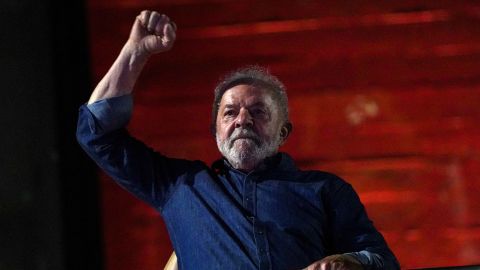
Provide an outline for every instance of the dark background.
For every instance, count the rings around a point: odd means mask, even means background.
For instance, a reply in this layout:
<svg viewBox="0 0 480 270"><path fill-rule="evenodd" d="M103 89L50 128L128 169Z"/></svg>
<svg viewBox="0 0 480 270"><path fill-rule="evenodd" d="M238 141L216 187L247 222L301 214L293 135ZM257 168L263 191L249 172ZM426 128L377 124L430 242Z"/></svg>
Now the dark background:
<svg viewBox="0 0 480 270"><path fill-rule="evenodd" d="M88 97L91 90L89 67L88 39L84 3L76 1L67 4L45 1L20 0L16 1L2 1L0 8L1 31L0 45L2 100L0 120L0 270L19 269L102 269L102 250L100 233L98 185L96 169L80 150L75 140L75 127L78 108Z"/></svg>

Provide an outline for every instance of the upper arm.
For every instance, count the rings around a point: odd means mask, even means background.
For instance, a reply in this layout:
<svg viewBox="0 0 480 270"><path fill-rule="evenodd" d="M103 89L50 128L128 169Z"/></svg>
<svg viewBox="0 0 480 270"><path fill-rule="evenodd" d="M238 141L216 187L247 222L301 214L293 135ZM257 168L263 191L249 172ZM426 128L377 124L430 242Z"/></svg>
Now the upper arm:
<svg viewBox="0 0 480 270"><path fill-rule="evenodd" d="M177 184L178 180L182 174L188 173L192 168L193 162L184 160L174 159L168 158L158 153L143 143L130 136L125 128L121 128L105 132L93 114L92 114L85 105L80 108L79 117L77 128L77 140L82 147L93 160L111 177L120 185L141 199L147 202L157 208L162 208Z"/></svg>

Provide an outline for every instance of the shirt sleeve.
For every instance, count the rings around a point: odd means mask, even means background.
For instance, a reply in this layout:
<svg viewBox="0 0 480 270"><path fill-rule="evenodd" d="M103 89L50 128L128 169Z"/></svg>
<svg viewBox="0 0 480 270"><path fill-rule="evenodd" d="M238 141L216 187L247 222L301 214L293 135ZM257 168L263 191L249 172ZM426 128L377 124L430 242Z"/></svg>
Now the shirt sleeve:
<svg viewBox="0 0 480 270"><path fill-rule="evenodd" d="M84 104L80 107L77 128L77 140L86 153L118 184L140 199L161 210L170 197L180 180L199 169L198 162L179 159L169 158L155 151L130 135L125 127L130 119L132 110L132 99L131 95L127 95L98 101L88 105Z"/></svg>
<svg viewBox="0 0 480 270"><path fill-rule="evenodd" d="M98 121L98 125L102 128L104 132L109 132L126 126L131 118L133 105L133 100L131 94L105 99L103 99L87 105L88 110L91 112Z"/></svg>
<svg viewBox="0 0 480 270"><path fill-rule="evenodd" d="M343 253L351 256L357 259L363 265L366 270L395 269L400 269L398 262L380 232L374 226L372 222L368 217L364 207L351 185L342 181L340 187L333 194L329 194L331 207L330 208L330 227L332 232L334 249L339 253Z"/></svg>
<svg viewBox="0 0 480 270"><path fill-rule="evenodd" d="M396 269L394 268L385 268L383 267L384 263L384 258L383 258L378 254L364 250L363 250L359 252L353 252L345 253L345 255L348 255L353 257L361 263L365 268L366 269Z"/></svg>

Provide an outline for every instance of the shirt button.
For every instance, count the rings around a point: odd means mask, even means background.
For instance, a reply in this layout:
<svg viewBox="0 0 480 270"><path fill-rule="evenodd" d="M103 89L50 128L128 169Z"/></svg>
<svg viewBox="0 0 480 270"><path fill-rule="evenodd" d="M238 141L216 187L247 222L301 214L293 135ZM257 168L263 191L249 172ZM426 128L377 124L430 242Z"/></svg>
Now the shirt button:
<svg viewBox="0 0 480 270"><path fill-rule="evenodd" d="M246 201L250 201L250 198L248 197L245 198Z"/></svg>
<svg viewBox="0 0 480 270"><path fill-rule="evenodd" d="M263 231L262 230L258 230L257 233L261 235L263 234Z"/></svg>

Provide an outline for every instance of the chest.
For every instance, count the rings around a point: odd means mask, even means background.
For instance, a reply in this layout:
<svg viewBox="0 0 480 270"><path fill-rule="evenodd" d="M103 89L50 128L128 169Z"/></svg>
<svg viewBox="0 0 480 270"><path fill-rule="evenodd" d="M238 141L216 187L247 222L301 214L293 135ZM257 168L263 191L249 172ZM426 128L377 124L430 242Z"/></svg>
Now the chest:
<svg viewBox="0 0 480 270"><path fill-rule="evenodd" d="M273 265L278 264L274 269L294 269L293 265L304 263L323 256L325 252L325 229L328 220L317 187L311 184L302 184L295 181L287 181L280 179L243 175L231 177L198 175L190 181L183 182L177 189L167 205L164 215L176 249L185 243L196 243L196 252L202 250L210 254L219 253L219 259L224 257L225 249L218 251L219 246L225 246L236 262L242 257L249 258L261 265L269 262ZM295 261L283 260L293 256Z"/></svg>
<svg viewBox="0 0 480 270"><path fill-rule="evenodd" d="M313 235L316 231L325 229L328 219L325 212L319 184L310 182L306 183L294 177L283 177L279 179L275 177L237 174L231 174L218 178L218 184L225 192L227 197L234 202L246 213L273 230L278 230L282 231L286 230Z"/></svg>

